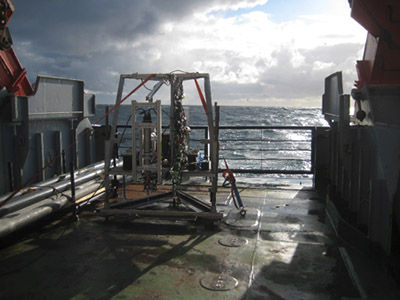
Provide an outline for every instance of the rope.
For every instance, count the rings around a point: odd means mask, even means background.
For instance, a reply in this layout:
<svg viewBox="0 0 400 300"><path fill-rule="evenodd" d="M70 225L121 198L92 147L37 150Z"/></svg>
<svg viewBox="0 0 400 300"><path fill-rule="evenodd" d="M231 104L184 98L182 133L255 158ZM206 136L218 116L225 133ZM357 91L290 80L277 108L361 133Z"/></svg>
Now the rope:
<svg viewBox="0 0 400 300"><path fill-rule="evenodd" d="M60 152L57 156L50 161L42 168L36 173L31 176L20 188L15 190L12 194L3 201L0 204L0 208L10 201L19 191L23 189L32 181L42 172L46 169L58 159L60 158L63 152ZM69 146L64 149L64 152L67 151L73 146L74 142L72 142Z"/></svg>
<svg viewBox="0 0 400 300"><path fill-rule="evenodd" d="M59 195L66 197L68 201L72 203L74 202L72 197L66 194L62 191L61 191L54 186L31 186L31 188L41 189L48 188L52 189L54 194L54 195L58 196Z"/></svg>
<svg viewBox="0 0 400 300"><path fill-rule="evenodd" d="M246 211L242 202L239 191L237 190L236 181L233 171L229 168L228 164L223 154L222 153L222 157L224 161L226 169L223 173L223 176L225 180L222 186L226 186L226 182L229 182L231 186L231 196L234 202L235 207L239 210L240 210L240 213L243 217L246 213ZM220 152L222 149L220 143L219 146Z"/></svg>
<svg viewBox="0 0 400 300"><path fill-rule="evenodd" d="M231 186L231 196L234 201L235 206L238 210L242 210L243 209L243 205L239 194L236 189L237 189L236 184L235 185L236 180L234 174L230 169L226 160L223 154L222 155L226 169L223 173L223 177L225 178L225 182L229 182ZM194 81L203 106L203 108L207 116L208 112L206 102L203 94L196 78L195 77ZM219 142L218 144L220 152L221 150L221 146ZM237 191L237 198L235 195Z"/></svg>
<svg viewBox="0 0 400 300"><path fill-rule="evenodd" d="M206 114L207 116L208 112L206 102L200 87L196 78L194 80L195 82L196 88L197 86L197 90L199 94L200 98L202 102L203 107Z"/></svg>
<svg viewBox="0 0 400 300"><path fill-rule="evenodd" d="M229 182L231 186L231 194L232 198L234 201L235 207L242 212L246 213L243 209L243 205L238 192L237 193L237 188L235 183L236 181L234 174L230 169L226 160L223 154L222 155L226 169L223 173L223 177L225 178L225 182ZM203 94L196 78L194 80L205 112L207 116L208 112L206 102ZM222 149L220 143L218 143L219 148L220 152Z"/></svg>
<svg viewBox="0 0 400 300"><path fill-rule="evenodd" d="M97 124L110 114L113 111L118 107L128 98L134 93L148 81L155 76L157 75L155 74L151 74L143 81L127 95L116 104L114 105L112 109L107 112L109 113L104 114L99 120L94 123Z"/></svg>

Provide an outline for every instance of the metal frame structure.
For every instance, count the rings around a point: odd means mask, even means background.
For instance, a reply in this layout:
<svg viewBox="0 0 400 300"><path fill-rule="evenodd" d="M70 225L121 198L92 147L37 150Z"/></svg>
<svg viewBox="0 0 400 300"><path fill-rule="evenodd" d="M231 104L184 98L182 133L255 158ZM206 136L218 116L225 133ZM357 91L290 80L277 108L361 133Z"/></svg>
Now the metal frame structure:
<svg viewBox="0 0 400 300"><path fill-rule="evenodd" d="M130 79L140 80L142 85L148 81L156 81L150 98L152 98L164 82L169 82L171 91L171 111L170 115L171 157L174 158L176 154L177 142L174 137L178 129L174 126L176 105L173 100L176 95L178 89L182 89L183 82L189 80L204 79L204 84L205 98L203 104L206 111L209 134L210 139L206 141L210 147L210 157L211 167L209 171L180 171L181 175L188 177L198 176L211 178L210 199L210 204L206 203L179 190L179 184L173 188L173 192L152 197L146 197L145 203L142 203L140 199L132 200L122 204L109 205L110 192L106 195L105 208L99 211L101 215L108 217L115 214L126 214L132 216L139 216L193 219L209 219L214 220L222 218L222 214L216 211L216 198L218 178L219 156L218 130L219 122L219 107L215 104L215 120L213 117L213 112L209 74L203 73L190 73L146 74L136 74L122 74L120 78L114 111L110 137L106 143L105 156L105 182L108 192L112 189L109 174L126 174L120 168L114 168L110 173L110 165L116 142L116 132L119 113L119 105L126 99L122 97L125 80ZM189 210L152 210L140 209L152 202L164 202L172 200L175 206L177 197ZM122 205L125 209L128 205L130 209L121 210ZM132 168L135 173L138 168ZM135 165L136 159L131 163ZM130 96L136 89L129 94ZM132 152L136 152L134 148ZM161 180L157 182L160 184Z"/></svg>
<svg viewBox="0 0 400 300"><path fill-rule="evenodd" d="M152 171L157 173L157 182L161 184L162 178L161 151L162 123L161 114L162 116L161 105L161 101L157 100L156 102L150 102L140 103L132 100L132 179L135 184L137 181L137 171ZM155 130L157 135L156 150L155 149L157 161L155 165L150 163L146 163L147 160L143 161L143 156L147 154L143 152L144 147L143 145L145 137L146 130ZM136 114L137 108L142 106L149 107L156 107L157 121L154 123L143 123L137 122L136 118ZM139 137L140 146L139 157L137 157L136 146L136 138L137 130L138 128L140 132ZM139 165L137 165L137 158L139 158Z"/></svg>

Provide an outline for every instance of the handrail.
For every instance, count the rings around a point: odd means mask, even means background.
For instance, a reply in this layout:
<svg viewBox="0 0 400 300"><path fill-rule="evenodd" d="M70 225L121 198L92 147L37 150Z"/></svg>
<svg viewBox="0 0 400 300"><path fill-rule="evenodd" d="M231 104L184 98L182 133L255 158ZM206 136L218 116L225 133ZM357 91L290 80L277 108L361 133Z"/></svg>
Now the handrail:
<svg viewBox="0 0 400 300"><path fill-rule="evenodd" d="M219 126L221 140L220 141L222 147L220 155L221 160L223 154L228 162L231 161L232 165L231 169L234 173L253 174L282 174L307 175L314 173L315 137L316 127L310 126ZM287 131L309 131L307 139L291 140L289 139L265 137L262 132L266 130ZM250 138L246 139L240 138L224 138L224 135L227 130L236 131L261 131L261 139ZM308 168L275 168L262 165L267 161L272 162L280 161L284 164L290 162L298 162L310 167ZM194 125L190 126L192 133L199 130L204 132L199 139L191 138L189 142L194 142L200 144L200 139L207 139L208 127L202 126ZM289 153L300 152L305 155L298 157L282 157L282 153L280 157L264 156L264 154L271 154L281 152ZM241 157L234 157L228 154L236 151L247 151L257 155L251 158ZM250 161L259 163L258 167L243 167L237 168L235 162L244 161L244 166L249 166ZM243 141L255 146L257 142L259 147L255 148L250 146L247 148L243 145ZM285 143L295 143L294 147L288 147L284 147ZM129 128L132 126L126 125L120 125L116 128ZM271 146L279 144L279 148L271 148ZM207 155L207 147L205 147L203 155ZM229 143L229 149L223 147ZM295 147L297 144L301 144L301 148ZM163 129L168 129L168 126L163 126ZM234 142L240 144L235 147ZM307 143L310 147L306 148ZM219 171L223 172L224 168Z"/></svg>
<svg viewBox="0 0 400 300"><path fill-rule="evenodd" d="M314 157L315 153L314 148L315 147L314 138L316 127L310 126L220 126L220 141L222 144L228 142L256 142L260 143L271 142L275 144L288 143L288 142L301 143L310 143L310 149L298 148L261 148L243 148L243 143L240 148L238 147L234 148L230 144L230 148L222 148L222 153L225 151L244 151L259 152L263 153L284 151L287 152L292 152L296 151L301 152L307 152L309 159L310 168L306 169L287 169L263 168L262 162L269 161L280 161L283 163L291 161L305 161L305 158L266 157L238 158L224 156L228 162L240 161L247 162L252 161L261 162L260 168L230 168L234 173L253 174L291 174L295 175L306 174L314 174ZM274 139L261 137L261 139L223 138L225 130L250 131L276 130L280 131L284 130L295 131L309 131L312 137L308 140L300 139L302 140ZM207 126L191 126L191 130L206 130Z"/></svg>

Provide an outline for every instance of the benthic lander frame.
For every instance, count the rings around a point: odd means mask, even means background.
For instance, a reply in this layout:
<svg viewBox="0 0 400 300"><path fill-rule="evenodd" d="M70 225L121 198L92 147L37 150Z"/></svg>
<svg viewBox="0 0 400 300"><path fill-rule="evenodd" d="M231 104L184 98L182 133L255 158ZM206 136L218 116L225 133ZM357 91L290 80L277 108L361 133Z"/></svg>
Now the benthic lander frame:
<svg viewBox="0 0 400 300"><path fill-rule="evenodd" d="M222 213L218 213L216 209L216 198L218 178L219 156L218 128L219 124L219 107L215 103L215 117L213 113L209 74L203 73L191 73L145 74L122 74L120 78L116 100L111 128L110 137L106 142L105 157L105 184L108 191L113 189L110 175L131 175L135 181L139 172L143 172L143 168L132 168L132 171L125 171L120 168L110 168L113 159L115 159L116 131L119 114L119 105L144 84L149 81L157 82L147 97L148 102L144 102L145 105L151 105L153 96L164 83L168 83L170 87L170 124L171 162L171 171L174 167L174 164L179 163L181 130L177 121L177 113L182 109L183 89L183 82L191 80L195 81L207 118L207 122L210 138L204 142L209 144L209 160L211 165L208 171L190 171L179 168L174 170L180 173L175 178L188 177L207 177L211 179L210 196L210 201L207 203L180 190L180 179L172 180L173 187L171 192L135 199L129 199L123 203L109 204L111 192L107 193L104 208L99 210L99 214L107 218L114 215L123 215L133 217L165 218L215 221L222 219ZM140 80L141 84L124 98L122 97L125 81L130 79ZM158 202L172 203L173 209L149 209L149 206ZM204 97L198 84L199 78L204 81ZM132 148L132 165L136 160L136 151ZM162 184L157 170L157 184ZM161 123L161 119L157 115L157 126ZM135 107L144 103L134 103ZM157 159L157 164L161 163L160 159ZM178 205L180 201L183 205Z"/></svg>

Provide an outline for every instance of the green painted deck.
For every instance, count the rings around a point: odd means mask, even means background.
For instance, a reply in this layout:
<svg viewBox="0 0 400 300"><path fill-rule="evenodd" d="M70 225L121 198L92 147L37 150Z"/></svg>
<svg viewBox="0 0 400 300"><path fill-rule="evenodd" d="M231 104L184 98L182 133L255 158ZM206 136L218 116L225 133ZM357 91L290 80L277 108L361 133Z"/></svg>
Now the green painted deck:
<svg viewBox="0 0 400 300"><path fill-rule="evenodd" d="M309 188L287 188L283 189L253 188L244 189L241 193L243 201L249 211L243 219L228 200L229 190L221 188L218 197L218 210L224 213L224 219L213 227L198 225L188 222L114 218L107 221L91 211L83 211L78 222L70 214L39 228L34 232L27 232L12 241L5 241L0 252L0 299L215 299L360 299L360 295L354 287L340 255L339 245L325 217L325 199ZM207 199L206 189L194 188L189 193L200 198ZM237 279L237 286L231 285L226 278ZM212 289L204 288L201 283L208 282ZM232 241L233 247L223 246L226 242Z"/></svg>

